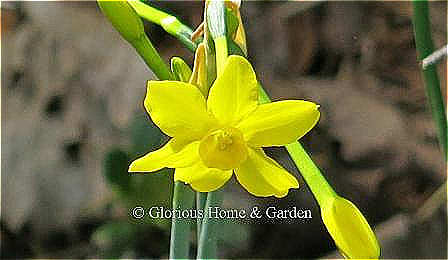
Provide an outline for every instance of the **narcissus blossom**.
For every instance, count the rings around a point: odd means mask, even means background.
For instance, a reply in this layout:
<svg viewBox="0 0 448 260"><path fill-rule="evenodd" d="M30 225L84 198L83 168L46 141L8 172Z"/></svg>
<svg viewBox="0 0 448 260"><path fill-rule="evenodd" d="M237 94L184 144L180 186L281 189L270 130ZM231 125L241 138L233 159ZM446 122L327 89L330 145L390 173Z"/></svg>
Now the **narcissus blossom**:
<svg viewBox="0 0 448 260"><path fill-rule="evenodd" d="M243 56L229 56L220 75L216 78L206 98L196 85L177 81L148 81L144 105L154 123L166 134L172 138L163 147L136 160L129 166L129 172L153 172L165 167L176 168L174 179L191 185L194 190L202 192L209 192L220 188L229 180L234 173L239 183L250 193L256 196L268 196L285 197L290 188L298 188L297 179L264 153L262 147L283 145L296 141L311 129L318 121L320 115L317 104L301 100L287 100L258 105L258 84L255 73L250 63Z"/></svg>

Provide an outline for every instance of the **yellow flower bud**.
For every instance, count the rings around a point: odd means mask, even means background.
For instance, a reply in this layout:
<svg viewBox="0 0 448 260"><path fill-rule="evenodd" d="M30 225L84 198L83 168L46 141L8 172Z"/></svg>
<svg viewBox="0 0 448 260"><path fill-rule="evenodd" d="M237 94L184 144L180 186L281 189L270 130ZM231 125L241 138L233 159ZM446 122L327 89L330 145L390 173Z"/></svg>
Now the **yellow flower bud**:
<svg viewBox="0 0 448 260"><path fill-rule="evenodd" d="M337 196L334 199L330 200L321 206L321 213L322 219L328 231L334 240L336 245L343 256L347 258L358 259L378 259L380 254L380 247L375 235L363 215L353 203L341 197Z"/></svg>

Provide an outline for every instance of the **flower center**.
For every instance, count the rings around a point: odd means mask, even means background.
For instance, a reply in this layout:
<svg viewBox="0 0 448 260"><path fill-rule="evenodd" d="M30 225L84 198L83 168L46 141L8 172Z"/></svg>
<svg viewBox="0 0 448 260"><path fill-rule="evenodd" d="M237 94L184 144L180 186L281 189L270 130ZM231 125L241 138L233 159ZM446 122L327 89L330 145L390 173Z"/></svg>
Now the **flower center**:
<svg viewBox="0 0 448 260"><path fill-rule="evenodd" d="M215 130L202 138L199 148L199 154L205 166L212 168L218 168L224 170L236 169L240 164L246 160L248 155L248 149L242 135L241 131L235 128L225 128L223 129Z"/></svg>

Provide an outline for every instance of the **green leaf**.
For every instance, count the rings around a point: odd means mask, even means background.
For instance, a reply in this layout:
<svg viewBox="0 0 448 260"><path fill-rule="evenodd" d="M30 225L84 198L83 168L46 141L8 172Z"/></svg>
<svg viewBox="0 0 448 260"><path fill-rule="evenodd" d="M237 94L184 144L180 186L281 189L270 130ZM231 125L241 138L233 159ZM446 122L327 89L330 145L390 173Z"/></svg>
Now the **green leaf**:
<svg viewBox="0 0 448 260"><path fill-rule="evenodd" d="M427 95L433 118L437 128L437 133L440 147L446 161L447 158L447 122L446 107L444 103L445 97L443 97L440 86L440 82L436 65L434 64L422 69L422 74L424 81ZM431 24L428 1L415 0L412 1L413 7L413 19L416 48L420 61L429 56L434 51L434 47L431 30Z"/></svg>
<svg viewBox="0 0 448 260"><path fill-rule="evenodd" d="M159 25L167 32L175 37L185 45L189 50L194 51L198 45L190 39L193 32L190 28L179 21L176 17L155 8L146 3L138 1L129 1L129 4L132 6L139 16L151 22L155 23Z"/></svg>

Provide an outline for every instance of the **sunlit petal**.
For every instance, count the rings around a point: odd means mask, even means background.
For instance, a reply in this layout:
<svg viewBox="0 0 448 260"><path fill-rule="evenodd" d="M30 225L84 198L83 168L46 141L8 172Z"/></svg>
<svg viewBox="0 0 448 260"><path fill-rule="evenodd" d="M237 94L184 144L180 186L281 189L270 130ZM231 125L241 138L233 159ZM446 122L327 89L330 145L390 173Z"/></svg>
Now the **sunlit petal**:
<svg viewBox="0 0 448 260"><path fill-rule="evenodd" d="M251 65L244 57L232 55L234 56L229 56L224 67L222 74L217 77L210 90L207 102L207 108L211 111L221 124L228 126L235 125L238 121L257 107L258 103L257 80Z"/></svg>
<svg viewBox="0 0 448 260"><path fill-rule="evenodd" d="M226 171L214 168L208 168L202 164L200 160L193 165L189 167L181 168L176 168L174 178L175 181L181 181L185 183L190 184L193 189L200 192L208 192L216 190L223 186L230 178L232 175L232 171L228 170Z"/></svg>
<svg viewBox="0 0 448 260"><path fill-rule="evenodd" d="M277 162L266 156L261 149L256 150L252 149L249 149L249 154L248 159L238 168L234 170L238 181L248 192L256 196L266 197L269 196L282 197L286 196L290 188L298 188L299 186L297 179L280 166Z"/></svg>
<svg viewBox="0 0 448 260"><path fill-rule="evenodd" d="M209 130L213 123L213 119L207 111L204 97L196 86L186 83L174 81L149 81L147 84L147 93L144 104L153 121L163 132L172 137L177 137L181 139L196 140L200 138Z"/></svg>
<svg viewBox="0 0 448 260"><path fill-rule="evenodd" d="M198 150L199 146L199 141L193 142L186 145L178 144L174 138L166 144L161 148L155 151L149 153L140 158L133 161L129 167L129 172L151 172L159 170L166 167L173 168L190 166L199 160Z"/></svg>
<svg viewBox="0 0 448 260"><path fill-rule="evenodd" d="M240 122L237 126L243 133L245 139L250 146L255 147L278 146L287 144L296 141L313 128L319 120L320 114L318 108L319 106L312 102L300 100L285 100L261 105L255 110Z"/></svg>

